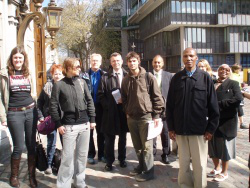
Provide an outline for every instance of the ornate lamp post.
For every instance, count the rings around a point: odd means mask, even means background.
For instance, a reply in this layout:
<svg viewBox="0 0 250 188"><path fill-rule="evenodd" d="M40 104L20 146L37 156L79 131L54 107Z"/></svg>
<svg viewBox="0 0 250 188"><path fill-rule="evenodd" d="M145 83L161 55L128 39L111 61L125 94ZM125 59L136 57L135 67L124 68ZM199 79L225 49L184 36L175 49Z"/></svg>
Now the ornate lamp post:
<svg viewBox="0 0 250 188"><path fill-rule="evenodd" d="M40 10L40 9L44 0L33 0L33 1L35 4L35 10L34 12L26 13L22 13L23 18L24 17L20 24L20 26L18 32L18 36L17 41L18 45L23 45L24 43L24 38L25 32L28 26L32 20L40 27L42 27L46 20L46 27L49 32L53 41L54 37L55 39L55 33L59 30L61 17L61 13L63 9L64 8L58 7L56 5L55 0L51 0L48 6L44 8L45 12L45 16Z"/></svg>
<svg viewBox="0 0 250 188"><path fill-rule="evenodd" d="M136 47L134 43L134 41L131 47L133 50L134 52L135 47Z"/></svg>

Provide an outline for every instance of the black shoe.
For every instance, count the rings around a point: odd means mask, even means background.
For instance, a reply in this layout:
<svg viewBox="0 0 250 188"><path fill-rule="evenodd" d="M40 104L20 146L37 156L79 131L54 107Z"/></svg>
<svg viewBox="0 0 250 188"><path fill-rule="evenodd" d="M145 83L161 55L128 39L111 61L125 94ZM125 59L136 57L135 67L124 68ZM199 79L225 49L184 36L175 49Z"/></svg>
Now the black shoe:
<svg viewBox="0 0 250 188"><path fill-rule="evenodd" d="M108 165L108 163L105 167L105 170L108 171L112 171L113 169L112 165Z"/></svg>
<svg viewBox="0 0 250 188"><path fill-rule="evenodd" d="M130 172L130 175L134 176L138 175L142 173L142 171L137 169L138 168L134 168L134 170Z"/></svg>
<svg viewBox="0 0 250 188"><path fill-rule="evenodd" d="M148 181L154 179L154 175L151 173L144 173L143 171L143 173L136 176L136 181L141 182Z"/></svg>
<svg viewBox="0 0 250 188"><path fill-rule="evenodd" d="M127 164L125 160L124 161L120 161L120 167L122 168L126 168L127 166Z"/></svg>
<svg viewBox="0 0 250 188"><path fill-rule="evenodd" d="M162 162L165 164L170 164L170 162L167 155L162 157Z"/></svg>

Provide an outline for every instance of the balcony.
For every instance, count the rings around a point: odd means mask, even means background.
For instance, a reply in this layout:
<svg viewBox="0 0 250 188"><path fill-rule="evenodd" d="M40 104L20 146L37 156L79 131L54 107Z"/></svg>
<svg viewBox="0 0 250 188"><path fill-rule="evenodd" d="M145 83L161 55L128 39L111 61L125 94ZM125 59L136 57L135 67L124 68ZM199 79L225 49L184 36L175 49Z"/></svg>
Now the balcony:
<svg viewBox="0 0 250 188"><path fill-rule="evenodd" d="M132 1L133 8L129 10L131 11L130 14L131 15L128 19L128 23L130 24L134 24L139 22L140 21L149 14L156 8L164 2L164 0L156 0L158 1L152 0L143 0L139 1L139 5L138 2L136 5L136 1Z"/></svg>

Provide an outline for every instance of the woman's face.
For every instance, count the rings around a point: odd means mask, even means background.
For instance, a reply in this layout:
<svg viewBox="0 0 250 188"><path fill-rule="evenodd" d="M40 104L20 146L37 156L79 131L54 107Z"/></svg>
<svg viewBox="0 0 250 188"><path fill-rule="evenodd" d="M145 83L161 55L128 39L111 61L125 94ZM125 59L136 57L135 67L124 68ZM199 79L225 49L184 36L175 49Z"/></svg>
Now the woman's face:
<svg viewBox="0 0 250 188"><path fill-rule="evenodd" d="M227 65L222 65L218 70L218 77L222 80L227 79L230 75L230 67Z"/></svg>
<svg viewBox="0 0 250 188"><path fill-rule="evenodd" d="M57 68L54 72L53 76L52 74L52 78L55 82L59 81L64 77L62 73L62 70L58 69Z"/></svg>
<svg viewBox="0 0 250 188"><path fill-rule="evenodd" d="M206 66L203 62L199 62L198 65L198 67L202 70L206 72L207 71L207 67Z"/></svg>
<svg viewBox="0 0 250 188"><path fill-rule="evenodd" d="M22 70L22 67L24 63L24 55L20 53L17 53L13 55L12 58L12 62L15 69L16 70Z"/></svg>
<svg viewBox="0 0 250 188"><path fill-rule="evenodd" d="M81 69L80 62L78 61L76 61L73 66L74 67L69 69L71 70L69 70L72 76L79 76Z"/></svg>
<svg viewBox="0 0 250 188"><path fill-rule="evenodd" d="M235 73L238 74L240 73L240 69L238 69L234 70Z"/></svg>

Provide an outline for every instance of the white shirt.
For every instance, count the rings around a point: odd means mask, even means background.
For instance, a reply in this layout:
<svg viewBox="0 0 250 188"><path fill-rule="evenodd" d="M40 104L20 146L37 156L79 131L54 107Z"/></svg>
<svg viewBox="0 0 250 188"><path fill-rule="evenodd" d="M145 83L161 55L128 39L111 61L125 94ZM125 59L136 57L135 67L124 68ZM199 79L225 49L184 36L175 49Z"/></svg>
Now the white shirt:
<svg viewBox="0 0 250 188"><path fill-rule="evenodd" d="M116 72L113 68L113 75L114 73L115 77L118 72L119 82L120 87L121 89L121 85L123 77L123 72L121 68L119 71Z"/></svg>

